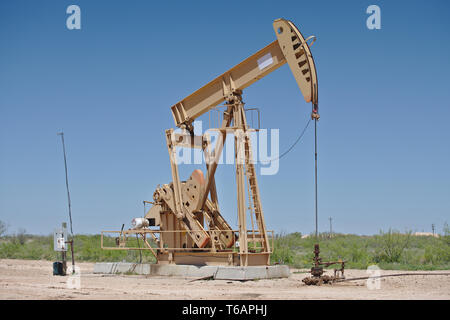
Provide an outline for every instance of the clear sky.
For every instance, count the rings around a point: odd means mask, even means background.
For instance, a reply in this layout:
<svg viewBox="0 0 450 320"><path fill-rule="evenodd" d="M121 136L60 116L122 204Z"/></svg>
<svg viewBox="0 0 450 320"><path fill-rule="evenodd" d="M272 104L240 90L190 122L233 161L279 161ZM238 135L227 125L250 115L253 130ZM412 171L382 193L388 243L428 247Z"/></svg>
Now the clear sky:
<svg viewBox="0 0 450 320"><path fill-rule="evenodd" d="M448 1L154 1L14 1L0 1L0 219L8 223L10 234L23 226L29 233L48 234L68 218L62 149L57 132L64 130L66 144L75 233L97 233L103 230L118 230L124 222L128 227L132 217L143 216L142 200L151 200L155 186L172 181L164 131L174 126L169 107L274 40L272 21L280 17L292 20L306 37L313 34L318 38L312 49L318 73L320 109L319 140L319 229L328 231L328 217L333 217L333 230L347 233L371 234L390 227L400 230L430 231L433 222L440 233L445 222L450 222L450 55L450 5ZM280 232L312 232L314 228L314 184L313 126L309 126L303 139L281 162L277 175L259 177L262 202L268 228ZM284 66L244 91L244 99L248 106L258 106L262 113L262 127L280 129L280 152L290 147L310 115L310 105L305 103L288 66ZM230 164L219 167L216 177L222 214L235 228L237 221L234 169ZM81 7L81 30L68 30L66 9L71 3ZM366 9L371 3L381 7L381 30L368 30Z"/></svg>

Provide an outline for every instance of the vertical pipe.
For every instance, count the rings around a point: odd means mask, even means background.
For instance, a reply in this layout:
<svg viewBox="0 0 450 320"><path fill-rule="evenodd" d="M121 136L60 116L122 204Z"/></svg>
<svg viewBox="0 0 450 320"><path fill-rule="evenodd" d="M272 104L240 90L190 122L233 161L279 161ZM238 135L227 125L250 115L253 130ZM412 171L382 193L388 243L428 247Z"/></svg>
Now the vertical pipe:
<svg viewBox="0 0 450 320"><path fill-rule="evenodd" d="M58 133L61 137L62 142L64 159L65 172L66 192L67 190L68 205L70 224L71 235L71 239L69 242L71 246L72 266L72 271L74 274L75 270L75 264L73 250L74 240L72 224L71 205L70 193L69 189L67 164L66 155L64 136L64 132ZM66 253L64 251L64 269L66 264L65 260L66 256L65 258Z"/></svg>
<svg viewBox="0 0 450 320"><path fill-rule="evenodd" d="M317 118L315 118L315 234L317 240L318 238L318 204L317 185Z"/></svg>
<svg viewBox="0 0 450 320"><path fill-rule="evenodd" d="M330 225L330 239L332 236L332 217L329 217Z"/></svg>
<svg viewBox="0 0 450 320"><path fill-rule="evenodd" d="M61 275L66 275L67 265L66 259L67 261L66 255L66 251L64 250L62 251L61 252L62 260L63 268L62 266L63 272L63 274ZM67 227L67 225L64 221L62 224L62 228L63 236L64 238L64 234ZM65 247L67 243L64 242L64 247Z"/></svg>
<svg viewBox="0 0 450 320"><path fill-rule="evenodd" d="M73 242L73 236L71 242L70 240L71 250L72 266L72 273L75 273L75 264L74 257Z"/></svg>
<svg viewBox="0 0 450 320"><path fill-rule="evenodd" d="M71 204L69 188L68 181L68 173L66 157L65 145L64 138L64 133L62 132L57 134L60 135L62 140L63 150L64 159L65 171L65 176L66 186L68 201L69 216L70 220L70 226L72 237L73 237L72 223L71 208Z"/></svg>

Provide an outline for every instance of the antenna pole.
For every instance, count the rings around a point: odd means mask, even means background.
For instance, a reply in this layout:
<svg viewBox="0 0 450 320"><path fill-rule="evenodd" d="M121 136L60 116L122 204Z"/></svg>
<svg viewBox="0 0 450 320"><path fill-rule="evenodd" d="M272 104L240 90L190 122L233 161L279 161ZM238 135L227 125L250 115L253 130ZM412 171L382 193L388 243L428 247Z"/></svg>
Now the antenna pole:
<svg viewBox="0 0 450 320"><path fill-rule="evenodd" d="M332 231L333 233L332 228L332 217L329 217L330 225L330 239L332 236Z"/></svg>
<svg viewBox="0 0 450 320"><path fill-rule="evenodd" d="M70 227L72 239L68 242L71 244L72 262L73 269L72 271L74 274L75 270L75 266L73 248L73 233L72 224L71 205L70 194L68 180L68 173L66 155L64 138L64 134L65 133L61 132L60 133L56 134L61 136L64 157L65 173L66 188L67 192L68 204L69 215L70 223Z"/></svg>

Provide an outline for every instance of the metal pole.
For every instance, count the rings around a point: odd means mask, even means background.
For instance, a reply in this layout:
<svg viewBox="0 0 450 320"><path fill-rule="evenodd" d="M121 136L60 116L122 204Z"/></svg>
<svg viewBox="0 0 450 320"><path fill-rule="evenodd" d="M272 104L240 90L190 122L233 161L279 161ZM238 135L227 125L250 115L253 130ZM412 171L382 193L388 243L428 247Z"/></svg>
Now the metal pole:
<svg viewBox="0 0 450 320"><path fill-rule="evenodd" d="M318 172L317 166L318 168L317 159L317 122L320 117L320 116L318 112L318 103L314 104L313 103L311 118L314 119L314 140L315 138L314 145L315 167L315 236L317 241L318 239L319 234L318 227L318 187L317 170Z"/></svg>
<svg viewBox="0 0 450 320"><path fill-rule="evenodd" d="M318 207L317 182L317 118L314 119L315 127L315 232L316 240L318 237Z"/></svg>
<svg viewBox="0 0 450 320"><path fill-rule="evenodd" d="M75 272L75 265L73 253L73 239L74 241L73 234L72 224L71 205L70 194L68 180L68 173L66 155L64 138L64 134L65 133L61 132L56 135L60 135L61 137L62 142L64 159L65 171L65 177L67 194L68 202L69 217L70 221L71 238L72 238L70 242L71 245L72 259L73 272Z"/></svg>
<svg viewBox="0 0 450 320"><path fill-rule="evenodd" d="M64 133L62 132L57 134L60 135L62 140L63 152L64 157L65 173L66 188L67 192L68 202L69 215L70 221L71 234L73 235L72 225L71 208L71 204L69 188L68 181L68 174L66 156L65 146L64 137Z"/></svg>
<svg viewBox="0 0 450 320"><path fill-rule="evenodd" d="M65 277L66 273L67 267L66 251L64 250L62 251L61 252L62 258L63 270L63 274ZM62 224L62 232L65 233L66 231L67 225L64 221ZM64 247L66 244L67 243L64 243Z"/></svg>
<svg viewBox="0 0 450 320"><path fill-rule="evenodd" d="M329 217L330 225L330 239L332 236L332 217Z"/></svg>
<svg viewBox="0 0 450 320"><path fill-rule="evenodd" d="M71 249L72 265L72 273L75 273L75 266L74 255L73 244L74 242L73 237L72 235L72 240L70 241Z"/></svg>

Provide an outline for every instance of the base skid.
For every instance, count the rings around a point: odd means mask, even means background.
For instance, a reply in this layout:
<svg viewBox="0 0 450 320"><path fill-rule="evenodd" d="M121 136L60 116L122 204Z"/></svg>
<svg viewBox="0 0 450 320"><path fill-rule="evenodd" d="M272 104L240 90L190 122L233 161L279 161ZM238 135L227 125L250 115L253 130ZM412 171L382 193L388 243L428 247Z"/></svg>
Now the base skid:
<svg viewBox="0 0 450 320"><path fill-rule="evenodd" d="M159 252L157 256L158 264L162 265L167 264L187 265L206 266L266 266L270 264L270 253L256 253L240 254L236 252L217 252L213 253L209 252ZM245 264L242 263L244 260Z"/></svg>
<svg viewBox="0 0 450 320"><path fill-rule="evenodd" d="M229 280L242 281L262 279L288 278L290 274L289 267L285 265L261 266L248 266L244 267L238 266L206 266L163 264L141 264L121 262L101 262L94 265L94 273L99 274L108 274L131 273L158 276L172 276L188 278L205 278L210 277L215 280Z"/></svg>

